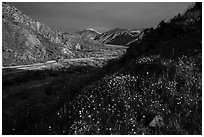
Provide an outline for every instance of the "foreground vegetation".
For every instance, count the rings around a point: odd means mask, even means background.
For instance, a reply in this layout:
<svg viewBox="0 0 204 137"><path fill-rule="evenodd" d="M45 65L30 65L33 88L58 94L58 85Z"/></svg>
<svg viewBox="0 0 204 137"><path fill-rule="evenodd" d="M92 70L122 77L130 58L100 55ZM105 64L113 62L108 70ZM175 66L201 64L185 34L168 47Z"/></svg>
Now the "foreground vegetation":
<svg viewBox="0 0 204 137"><path fill-rule="evenodd" d="M72 97L87 84L98 79L99 75L95 75L101 70L99 70L92 66L85 66L81 67L79 66L75 67L73 66L68 69L54 70L47 70L31 71L21 72L21 75L12 75L7 77L3 77L3 115L3 134L48 134L48 130L49 124L53 122L57 117L58 111L67 99Z"/></svg>
<svg viewBox="0 0 204 137"><path fill-rule="evenodd" d="M131 68L122 70L112 75L106 77L83 90L81 94L73 101L75 120L70 129L70 133L77 134L201 134L202 132L202 83L201 85L202 74L201 69L194 59L189 59L187 56L182 58L177 61L171 60L164 60L158 57L151 57L147 58L143 58L136 60Z"/></svg>

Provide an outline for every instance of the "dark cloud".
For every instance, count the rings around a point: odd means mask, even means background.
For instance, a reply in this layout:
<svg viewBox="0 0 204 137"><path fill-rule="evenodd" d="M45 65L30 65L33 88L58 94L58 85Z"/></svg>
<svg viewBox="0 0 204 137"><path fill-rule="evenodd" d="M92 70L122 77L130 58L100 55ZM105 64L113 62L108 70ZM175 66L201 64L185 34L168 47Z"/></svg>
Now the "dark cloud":
<svg viewBox="0 0 204 137"><path fill-rule="evenodd" d="M133 28L137 28L154 27L163 19L168 20L175 15L183 12L191 3L178 2L170 3L162 3L156 2L152 3L148 2L141 3L137 2L132 3L128 2L127 3L123 2L119 2L115 3L111 2L105 2L101 3L95 2L88 2L84 3L80 2L65 2L67 3L59 2L51 2L47 3L43 2L14 2L16 3L9 3L14 6L30 17L43 23L44 23L54 29L61 31L71 31L69 32L77 31L84 28L93 28L99 31L106 31L113 28L117 27L130 29Z"/></svg>

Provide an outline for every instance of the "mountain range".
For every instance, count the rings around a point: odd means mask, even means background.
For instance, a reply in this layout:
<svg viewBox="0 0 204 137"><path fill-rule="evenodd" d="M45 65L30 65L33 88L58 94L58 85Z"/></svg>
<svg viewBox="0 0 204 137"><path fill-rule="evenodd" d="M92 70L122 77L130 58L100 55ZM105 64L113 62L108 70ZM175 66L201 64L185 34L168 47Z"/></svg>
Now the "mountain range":
<svg viewBox="0 0 204 137"><path fill-rule="evenodd" d="M130 30L117 28L103 33L98 32L95 30L90 28L81 30L74 33L64 32L60 32L52 29L46 25L38 21L32 19L23 13L13 6L12 6L7 3L2 3L2 48L3 57L2 61L4 66L11 66L44 62L51 60L61 59L68 58L75 58L79 56L78 54L84 54L84 51L79 53L78 49L79 50L88 49L95 47L100 47L105 45L103 44L121 45L128 46L131 42L136 41L142 36L141 30Z"/></svg>

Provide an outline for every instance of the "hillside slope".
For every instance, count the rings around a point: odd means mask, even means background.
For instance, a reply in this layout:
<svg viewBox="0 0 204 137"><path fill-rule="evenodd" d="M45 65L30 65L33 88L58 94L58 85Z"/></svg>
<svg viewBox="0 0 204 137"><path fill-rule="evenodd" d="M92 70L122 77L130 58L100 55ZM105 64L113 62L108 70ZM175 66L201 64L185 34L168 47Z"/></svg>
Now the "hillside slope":
<svg viewBox="0 0 204 137"><path fill-rule="evenodd" d="M15 7L11 6L6 3L2 3L3 8L2 9L2 25L3 31L2 29L3 35L2 33L3 40L2 44L3 48L3 65L8 66L6 65L28 64L36 62L41 62L49 60L57 57L58 56L64 56L67 58L73 56L73 55L69 49L71 47L66 42L61 36L59 32L53 30L47 26L37 21L32 20L32 19L25 15L17 9Z"/></svg>

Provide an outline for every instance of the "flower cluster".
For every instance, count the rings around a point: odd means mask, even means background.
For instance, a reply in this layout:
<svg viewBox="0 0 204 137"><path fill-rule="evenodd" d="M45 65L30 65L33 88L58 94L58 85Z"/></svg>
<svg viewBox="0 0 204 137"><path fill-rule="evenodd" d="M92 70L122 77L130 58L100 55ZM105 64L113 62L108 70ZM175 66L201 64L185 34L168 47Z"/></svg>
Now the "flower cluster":
<svg viewBox="0 0 204 137"><path fill-rule="evenodd" d="M158 55L151 55L153 56L148 56L141 58L136 61L138 64L145 64L150 63L156 60L157 58L158 60L160 56Z"/></svg>

